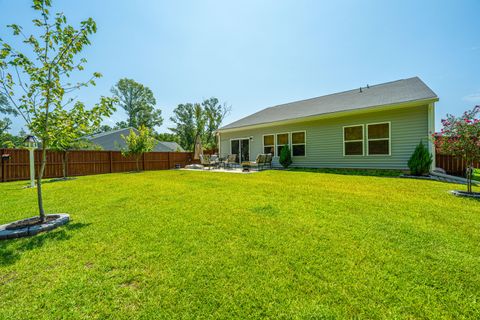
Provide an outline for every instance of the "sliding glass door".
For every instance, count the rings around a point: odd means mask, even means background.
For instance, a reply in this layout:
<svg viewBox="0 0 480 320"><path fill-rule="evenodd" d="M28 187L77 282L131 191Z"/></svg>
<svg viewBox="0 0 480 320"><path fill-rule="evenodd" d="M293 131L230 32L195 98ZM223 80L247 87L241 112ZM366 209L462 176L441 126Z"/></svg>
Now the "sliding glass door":
<svg viewBox="0 0 480 320"><path fill-rule="evenodd" d="M248 161L249 161L250 157L250 152L249 139L233 139L229 142L231 142L231 152L229 153L237 155L237 162Z"/></svg>

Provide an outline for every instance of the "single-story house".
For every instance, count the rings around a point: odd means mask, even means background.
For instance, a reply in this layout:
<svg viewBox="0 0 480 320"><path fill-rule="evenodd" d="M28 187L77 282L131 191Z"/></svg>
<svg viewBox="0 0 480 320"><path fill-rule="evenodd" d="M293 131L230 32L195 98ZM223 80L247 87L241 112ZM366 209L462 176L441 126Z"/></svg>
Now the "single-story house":
<svg viewBox="0 0 480 320"><path fill-rule="evenodd" d="M434 156L435 149L430 137L435 132L434 123L434 104L439 100L436 94L418 77L405 79L289 103L267 108L220 128L217 132L219 143L219 153L223 156L230 154L239 154L239 161L254 160L259 153L272 153L274 157L273 164L277 166L280 152L283 146L289 145L293 162L292 166L317 168L408 169L407 163L419 141L425 142Z"/></svg>
<svg viewBox="0 0 480 320"><path fill-rule="evenodd" d="M132 130L138 134L138 130L134 128L125 128L107 132L99 133L84 137L87 140L99 146L104 150L111 151L118 151L126 146L125 142L122 137L130 134L130 130ZM156 140L155 147L154 145L153 151L160 152L183 152L185 151L180 145L175 142L171 142L159 141Z"/></svg>

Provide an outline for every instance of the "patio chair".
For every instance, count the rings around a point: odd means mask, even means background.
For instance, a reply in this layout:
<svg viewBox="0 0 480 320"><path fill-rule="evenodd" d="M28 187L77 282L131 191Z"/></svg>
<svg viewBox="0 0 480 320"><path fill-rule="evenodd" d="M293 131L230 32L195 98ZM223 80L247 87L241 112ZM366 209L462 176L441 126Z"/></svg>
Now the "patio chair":
<svg viewBox="0 0 480 320"><path fill-rule="evenodd" d="M211 166L216 167L214 168L218 168L220 164L220 160L218 155L215 154L210 156L210 162Z"/></svg>
<svg viewBox="0 0 480 320"><path fill-rule="evenodd" d="M266 154L265 161L265 166L269 166L270 169L272 169L272 163L273 155L271 153L267 153L269 154Z"/></svg>
<svg viewBox="0 0 480 320"><path fill-rule="evenodd" d="M266 155L264 154L258 154L255 161L243 161L242 163L242 167L249 169L253 167L255 167L259 170L261 170L263 169L265 165Z"/></svg>
<svg viewBox="0 0 480 320"><path fill-rule="evenodd" d="M211 169L212 165L210 158L210 156L208 155L200 155L200 160L201 164L205 167L209 167L207 168Z"/></svg>
<svg viewBox="0 0 480 320"><path fill-rule="evenodd" d="M227 158L225 163L226 167L228 167L233 168L233 167L238 165L237 160L236 162L237 156L236 154L229 154Z"/></svg>

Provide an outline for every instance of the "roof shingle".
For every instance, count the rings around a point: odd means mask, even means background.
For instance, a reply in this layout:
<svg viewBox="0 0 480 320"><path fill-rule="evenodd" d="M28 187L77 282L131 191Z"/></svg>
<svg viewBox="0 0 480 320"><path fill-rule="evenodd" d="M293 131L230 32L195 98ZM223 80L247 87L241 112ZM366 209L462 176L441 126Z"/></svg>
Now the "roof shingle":
<svg viewBox="0 0 480 320"><path fill-rule="evenodd" d="M422 100L438 99L437 95L418 77L404 79L371 86L367 88L357 89L331 94L310 99L283 104L267 108L222 127L219 131L223 130L275 122L339 112L381 106L391 105Z"/></svg>

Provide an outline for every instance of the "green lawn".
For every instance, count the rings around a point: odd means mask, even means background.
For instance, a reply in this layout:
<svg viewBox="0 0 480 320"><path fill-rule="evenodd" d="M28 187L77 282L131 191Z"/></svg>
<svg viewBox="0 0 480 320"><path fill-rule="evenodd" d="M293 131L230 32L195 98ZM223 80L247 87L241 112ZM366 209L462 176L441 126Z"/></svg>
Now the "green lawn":
<svg viewBox="0 0 480 320"><path fill-rule="evenodd" d="M437 182L386 177L354 176L307 172L269 171L248 175L183 171L160 171L135 174L116 174L82 177L76 180L44 184L45 204L49 213L68 212L73 219L68 225L52 232L25 239L0 242L0 319L80 318L117 319L145 318L255 318L346 319L480 318L480 201L452 197L447 191L459 186ZM21 189L25 182L0 183L0 223L32 216L36 211L35 190Z"/></svg>

